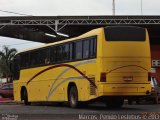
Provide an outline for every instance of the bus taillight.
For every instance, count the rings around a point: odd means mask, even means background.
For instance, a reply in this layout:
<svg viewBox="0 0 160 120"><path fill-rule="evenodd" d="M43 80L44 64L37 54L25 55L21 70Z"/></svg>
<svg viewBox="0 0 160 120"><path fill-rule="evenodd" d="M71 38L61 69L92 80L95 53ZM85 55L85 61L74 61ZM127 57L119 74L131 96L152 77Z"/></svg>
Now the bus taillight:
<svg viewBox="0 0 160 120"><path fill-rule="evenodd" d="M148 81L151 81L151 72L148 72Z"/></svg>
<svg viewBox="0 0 160 120"><path fill-rule="evenodd" d="M100 78L100 82L106 82L106 73L101 73Z"/></svg>

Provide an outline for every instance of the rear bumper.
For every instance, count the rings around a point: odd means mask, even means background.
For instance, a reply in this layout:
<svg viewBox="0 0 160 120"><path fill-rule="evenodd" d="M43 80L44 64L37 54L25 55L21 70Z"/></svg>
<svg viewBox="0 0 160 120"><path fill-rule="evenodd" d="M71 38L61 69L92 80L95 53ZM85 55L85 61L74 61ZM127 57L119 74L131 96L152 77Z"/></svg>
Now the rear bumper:
<svg viewBox="0 0 160 120"><path fill-rule="evenodd" d="M99 87L98 91L98 95L101 96L143 96L151 94L151 85L149 84L115 84L101 83L97 86Z"/></svg>

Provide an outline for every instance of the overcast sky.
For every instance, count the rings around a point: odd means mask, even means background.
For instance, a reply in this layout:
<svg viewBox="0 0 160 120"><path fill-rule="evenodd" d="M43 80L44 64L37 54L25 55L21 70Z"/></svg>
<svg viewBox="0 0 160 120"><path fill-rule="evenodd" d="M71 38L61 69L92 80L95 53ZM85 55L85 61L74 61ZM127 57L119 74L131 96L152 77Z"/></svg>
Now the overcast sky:
<svg viewBox="0 0 160 120"><path fill-rule="evenodd" d="M0 0L0 10L7 11L9 11L23 14L37 16L43 16L72 15L112 15L112 0ZM141 15L141 0L115 0L116 8L116 15ZM143 15L160 15L160 0L142 0ZM4 44L9 45L15 44L9 47L15 47L19 50L26 48L35 46L40 44L19 40L2 37L0 37L0 47L4 45ZM15 14L13 14L0 11L0 16L18 16ZM22 43L26 43L27 44L24 44ZM23 44L18 44L20 43L21 43ZM14 45L16 44L20 45Z"/></svg>

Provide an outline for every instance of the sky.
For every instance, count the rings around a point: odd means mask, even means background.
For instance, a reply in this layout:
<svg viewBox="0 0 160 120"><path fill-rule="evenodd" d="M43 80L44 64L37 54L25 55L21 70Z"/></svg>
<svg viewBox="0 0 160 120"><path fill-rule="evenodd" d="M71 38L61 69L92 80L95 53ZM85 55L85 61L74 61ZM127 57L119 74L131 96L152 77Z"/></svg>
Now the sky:
<svg viewBox="0 0 160 120"><path fill-rule="evenodd" d="M0 0L0 16L24 16L16 14L4 12L1 11L7 11L24 14L26 15L39 16L55 16L72 15L76 15L74 16L81 15L112 15L112 0ZM160 15L160 0L142 0L142 12L141 9L141 0L115 0L116 15ZM36 46L43 45L39 43L38 43L10 38L2 37L0 37L0 49L1 49L3 45L8 45L9 47L13 47L19 49L17 50L22 50L26 48L30 48Z"/></svg>

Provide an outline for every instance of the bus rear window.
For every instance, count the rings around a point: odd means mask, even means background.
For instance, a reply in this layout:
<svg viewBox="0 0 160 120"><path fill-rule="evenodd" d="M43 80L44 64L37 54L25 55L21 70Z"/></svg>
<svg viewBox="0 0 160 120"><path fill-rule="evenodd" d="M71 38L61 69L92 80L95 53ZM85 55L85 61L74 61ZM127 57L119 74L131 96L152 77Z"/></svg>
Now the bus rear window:
<svg viewBox="0 0 160 120"><path fill-rule="evenodd" d="M104 29L105 33L105 37L107 41L145 41L146 37L146 32L144 28L137 27L131 26L114 26L110 27L105 27Z"/></svg>

